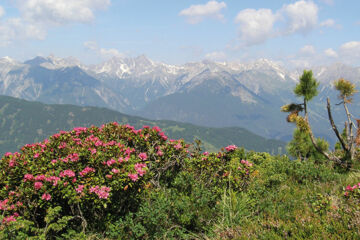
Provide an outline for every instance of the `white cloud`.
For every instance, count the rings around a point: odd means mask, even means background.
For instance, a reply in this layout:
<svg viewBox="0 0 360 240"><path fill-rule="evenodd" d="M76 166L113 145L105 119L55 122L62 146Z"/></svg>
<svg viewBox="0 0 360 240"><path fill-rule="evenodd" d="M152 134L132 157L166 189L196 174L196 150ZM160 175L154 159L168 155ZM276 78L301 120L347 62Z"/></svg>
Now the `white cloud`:
<svg viewBox="0 0 360 240"><path fill-rule="evenodd" d="M325 56L330 57L337 58L338 56L337 52L331 48L329 48L325 50L324 51Z"/></svg>
<svg viewBox="0 0 360 240"><path fill-rule="evenodd" d="M273 26L276 19L276 15L269 9L261 9L257 10L253 9L244 9L238 13L234 21L239 24L239 28L240 36L241 40L248 46L262 43L264 42L273 35Z"/></svg>
<svg viewBox="0 0 360 240"><path fill-rule="evenodd" d="M331 27L335 25L335 21L332 19L328 19L320 23L320 26L323 27Z"/></svg>
<svg viewBox="0 0 360 240"><path fill-rule="evenodd" d="M296 33L307 34L316 27L318 18L318 8L316 4L311 1L306 1L302 0L296 2L292 4L284 5L281 12L286 18L287 28L285 33L289 34Z"/></svg>
<svg viewBox="0 0 360 240"><path fill-rule="evenodd" d="M20 17L3 19L0 23L0 45L5 46L17 40L34 39L39 39L41 40L45 38L47 33L47 29L51 27L67 24L76 23L88 23L93 20L95 11L106 9L110 4L112 0L31 0L13 0L14 4L19 9ZM0 18L4 13L4 9L0 6Z"/></svg>
<svg viewBox="0 0 360 240"><path fill-rule="evenodd" d="M286 4L280 9L276 11L272 11L271 9L245 9L239 12L234 21L239 24L239 33L242 46L248 46L260 44L271 38L295 34L299 33L305 35L312 31L314 28L319 26L318 21L318 8L316 4L311 1L300 0L291 4ZM331 26L335 24L334 20L328 19L321 24L324 26Z"/></svg>
<svg viewBox="0 0 360 240"><path fill-rule="evenodd" d="M4 17L5 12L4 8L0 5L0 19L3 15Z"/></svg>
<svg viewBox="0 0 360 240"><path fill-rule="evenodd" d="M345 43L340 46L340 53L345 56L347 57L356 58L360 58L360 41L350 41Z"/></svg>
<svg viewBox="0 0 360 240"><path fill-rule="evenodd" d="M121 58L125 57L125 54L119 52L117 49L111 48L110 49L100 48L99 51L100 55L105 58L117 57L121 57Z"/></svg>
<svg viewBox="0 0 360 240"><path fill-rule="evenodd" d="M39 22L47 24L61 24L59 25L75 22L87 23L92 21L94 18L94 12L97 10L106 9L110 4L110 0L76 0L78 1L70 0L16 0L16 3L22 15L26 20L34 22Z"/></svg>
<svg viewBox="0 0 360 240"><path fill-rule="evenodd" d="M2 22L0 22L0 46L6 46L10 44L14 39L20 40L31 39L43 40L46 36L46 32L44 28L41 26L27 22L20 18L9 18Z"/></svg>
<svg viewBox="0 0 360 240"><path fill-rule="evenodd" d="M315 50L314 46L310 45L306 45L300 49L300 54L305 55L310 55L310 56L315 54L316 51Z"/></svg>
<svg viewBox="0 0 360 240"><path fill-rule="evenodd" d="M88 41L83 43L85 48L95 52L98 55L106 59L114 57L120 57L122 58L127 56L116 49L112 48L108 49L104 48L100 48L96 42L92 41Z"/></svg>
<svg viewBox="0 0 360 240"><path fill-rule="evenodd" d="M209 53L205 55L205 59L207 59L217 61L221 61L225 60L227 56L226 55L224 52L220 51L216 51Z"/></svg>
<svg viewBox="0 0 360 240"><path fill-rule="evenodd" d="M210 1L205 4L193 5L186 9L183 9L178 15L186 17L188 22L192 24L194 24L198 23L202 21L206 18L212 18L220 20L223 20L224 18L223 14L220 13L223 8L226 8L226 3L224 2Z"/></svg>

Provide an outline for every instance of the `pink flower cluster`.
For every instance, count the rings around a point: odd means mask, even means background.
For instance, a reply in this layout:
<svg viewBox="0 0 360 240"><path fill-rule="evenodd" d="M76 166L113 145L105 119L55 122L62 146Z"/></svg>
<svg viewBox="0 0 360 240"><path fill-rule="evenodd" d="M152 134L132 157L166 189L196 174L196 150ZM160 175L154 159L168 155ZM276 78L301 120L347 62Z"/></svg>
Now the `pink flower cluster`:
<svg viewBox="0 0 360 240"><path fill-rule="evenodd" d="M95 172L95 169L87 166L88 167L86 167L78 174L82 177L83 177L89 173L91 172Z"/></svg>
<svg viewBox="0 0 360 240"><path fill-rule="evenodd" d="M21 155L17 152L14 153L8 152L3 156L7 157L11 157L10 161L9 162L9 167L11 168L17 165L16 158L17 160L17 156L18 157Z"/></svg>
<svg viewBox="0 0 360 240"><path fill-rule="evenodd" d="M129 173L128 176L132 181L136 182L138 179L138 174L133 174Z"/></svg>
<svg viewBox="0 0 360 240"><path fill-rule="evenodd" d="M140 159L144 161L145 159L146 161L148 157L146 153L141 153L138 155Z"/></svg>
<svg viewBox="0 0 360 240"><path fill-rule="evenodd" d="M242 161L241 159L241 164L242 164L249 167L253 166L253 164L249 162L248 161L243 159Z"/></svg>
<svg viewBox="0 0 360 240"><path fill-rule="evenodd" d="M51 200L51 195L47 193L44 193L42 196L42 200L46 200L47 201Z"/></svg>
<svg viewBox="0 0 360 240"><path fill-rule="evenodd" d="M235 145L230 145L226 147L225 146L225 150L229 152L232 151L236 150L237 148L237 146Z"/></svg>
<svg viewBox="0 0 360 240"><path fill-rule="evenodd" d="M64 142L60 143L60 145L58 147L58 149L63 149L67 147L67 146L66 142Z"/></svg>
<svg viewBox="0 0 360 240"><path fill-rule="evenodd" d="M24 182L28 181L32 181L34 178L35 177L31 174L25 174L23 180Z"/></svg>
<svg viewBox="0 0 360 240"><path fill-rule="evenodd" d="M65 158L71 161L72 162L77 162L79 160L79 156L78 153L74 153L70 154Z"/></svg>
<svg viewBox="0 0 360 240"><path fill-rule="evenodd" d="M349 194L354 192L356 189L360 189L360 181L359 183L352 186L348 185L345 189L344 195L347 196L349 196Z"/></svg>
<svg viewBox="0 0 360 240"><path fill-rule="evenodd" d="M2 223L5 224L12 222L15 222L16 220L15 216L16 217L20 215L14 213L14 214L3 218Z"/></svg>
<svg viewBox="0 0 360 240"><path fill-rule="evenodd" d="M72 177L75 177L75 174L72 170L68 169L63 171L58 175L61 177L70 177L68 178Z"/></svg>
<svg viewBox="0 0 360 240"><path fill-rule="evenodd" d="M38 190L42 188L43 184L42 182L35 182L34 185L35 190Z"/></svg>
<svg viewBox="0 0 360 240"><path fill-rule="evenodd" d="M108 160L108 162L107 160L106 165L110 167L112 165L116 163L116 160L112 159Z"/></svg>
<svg viewBox="0 0 360 240"><path fill-rule="evenodd" d="M138 172L136 173L140 176L142 176L146 173L146 169L143 168L146 168L146 164L144 163L137 163L136 165L135 163L134 169Z"/></svg>
<svg viewBox="0 0 360 240"><path fill-rule="evenodd" d="M75 189L77 193L82 193L83 189L84 189L84 185L78 185L77 189L76 187Z"/></svg>
<svg viewBox="0 0 360 240"><path fill-rule="evenodd" d="M87 128L85 127L77 127L72 130L75 131L76 136L82 135L80 134L82 133L86 133L87 132Z"/></svg>
<svg viewBox="0 0 360 240"><path fill-rule="evenodd" d="M105 186L100 187L98 186L94 186L96 187L91 187L89 190L90 193L94 193L101 199L107 199L109 195L109 193L111 190L110 188Z"/></svg>

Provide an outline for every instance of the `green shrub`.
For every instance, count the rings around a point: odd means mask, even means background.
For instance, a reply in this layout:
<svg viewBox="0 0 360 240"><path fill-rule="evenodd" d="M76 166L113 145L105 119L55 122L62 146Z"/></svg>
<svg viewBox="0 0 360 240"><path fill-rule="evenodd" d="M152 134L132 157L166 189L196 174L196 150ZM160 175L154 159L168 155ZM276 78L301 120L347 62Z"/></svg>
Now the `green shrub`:
<svg viewBox="0 0 360 240"><path fill-rule="evenodd" d="M48 228L47 213L52 209L56 209L60 220L69 222L71 228L84 231L88 228L102 230L116 215L123 215L130 211L136 211L141 201L140 194L142 189L168 182L170 178L175 178L184 160L188 155L185 144L182 140L176 140L166 141L167 137L155 126L152 130L148 127L138 130L127 125L119 126L116 122L101 127L77 128L72 131L58 133L43 142L24 146L21 153L6 153L0 163L1 170L0 175L0 208L4 215L3 224L10 224L19 217L33 222L37 228ZM45 230L49 235L53 231L61 232L60 228ZM69 218L63 219L64 215Z"/></svg>

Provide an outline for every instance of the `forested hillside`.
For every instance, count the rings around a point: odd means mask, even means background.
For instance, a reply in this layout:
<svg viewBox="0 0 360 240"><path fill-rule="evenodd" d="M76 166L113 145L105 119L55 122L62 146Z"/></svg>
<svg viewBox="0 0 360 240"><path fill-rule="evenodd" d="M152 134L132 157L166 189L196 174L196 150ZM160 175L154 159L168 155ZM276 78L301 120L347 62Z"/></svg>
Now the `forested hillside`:
<svg viewBox="0 0 360 240"><path fill-rule="evenodd" d="M0 96L0 153L2 154L8 151L15 151L26 143L42 141L51 135L61 130L68 130L79 126L88 127L92 125L101 125L110 122L126 123L138 128L147 125L153 126L156 125L162 128L169 137L177 139L182 138L189 142L193 142L196 139L201 140L206 150L211 151L216 151L223 147L233 144L244 147L249 150L262 151L278 154L277 153L285 153L285 143L281 141L267 139L252 133L245 129L237 127L221 128L213 128L196 126L191 124L182 123L171 121L154 121L127 115L111 110L103 108L91 107L82 107L71 105L47 105L42 103L27 101L5 96Z"/></svg>

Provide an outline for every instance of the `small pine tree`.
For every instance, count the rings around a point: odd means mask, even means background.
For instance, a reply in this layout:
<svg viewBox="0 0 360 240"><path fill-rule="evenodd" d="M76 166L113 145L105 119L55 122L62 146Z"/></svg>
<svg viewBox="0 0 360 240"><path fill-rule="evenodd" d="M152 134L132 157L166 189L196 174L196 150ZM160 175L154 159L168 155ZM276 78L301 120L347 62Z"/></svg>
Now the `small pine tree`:
<svg viewBox="0 0 360 240"><path fill-rule="evenodd" d="M297 127L294 131L293 135L293 139L288 143L287 148L288 153L292 156L302 161L311 160L312 160L317 163L321 163L322 162L326 159L323 155L318 152L312 143L310 137L308 133L303 131ZM323 151L327 151L329 146L328 142L320 138L317 138L317 143L321 148Z"/></svg>

